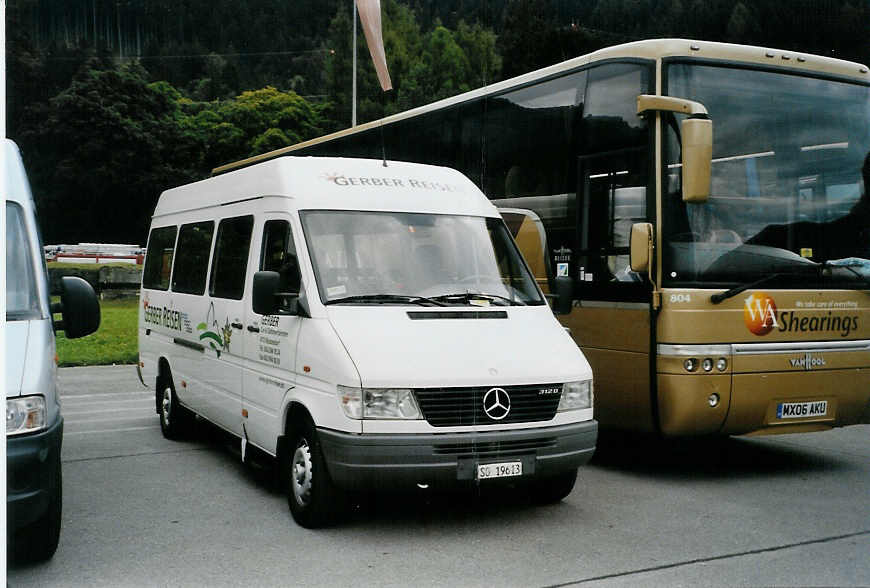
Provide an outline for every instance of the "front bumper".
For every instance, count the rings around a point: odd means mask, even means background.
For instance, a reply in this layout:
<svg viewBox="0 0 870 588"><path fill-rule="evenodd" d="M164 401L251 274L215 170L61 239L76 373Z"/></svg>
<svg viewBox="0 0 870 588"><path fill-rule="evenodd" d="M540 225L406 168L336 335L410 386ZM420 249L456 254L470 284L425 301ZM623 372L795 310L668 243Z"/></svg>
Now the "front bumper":
<svg viewBox="0 0 870 588"><path fill-rule="evenodd" d="M326 429L317 429L329 472L334 482L341 487L366 489L387 488L396 489L417 484L430 484L440 487L458 486L474 481L477 464L520 460L523 464L523 478L553 476L576 469L590 460L596 447L598 422L591 420L575 424L529 429L465 433L425 434L349 434Z"/></svg>
<svg viewBox="0 0 870 588"><path fill-rule="evenodd" d="M10 529L18 529L28 525L41 517L48 507L50 499L60 482L57 478L57 464L60 459L63 434L63 418L59 417L50 428L39 433L21 436L7 437L7 523Z"/></svg>

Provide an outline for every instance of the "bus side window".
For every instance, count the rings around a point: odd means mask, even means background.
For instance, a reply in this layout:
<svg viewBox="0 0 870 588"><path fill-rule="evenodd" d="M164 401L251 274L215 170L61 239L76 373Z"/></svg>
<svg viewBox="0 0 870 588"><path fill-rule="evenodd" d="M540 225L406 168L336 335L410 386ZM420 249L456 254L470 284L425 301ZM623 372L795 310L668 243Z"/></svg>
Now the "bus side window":
<svg viewBox="0 0 870 588"><path fill-rule="evenodd" d="M153 229L149 238L143 272L143 287L158 290L168 290L176 237L177 229L174 225Z"/></svg>
<svg viewBox="0 0 870 588"><path fill-rule="evenodd" d="M214 225L214 221L205 221L182 225L179 233L172 276L172 292L201 295L205 290L209 254L211 247Z"/></svg>
<svg viewBox="0 0 870 588"><path fill-rule="evenodd" d="M633 158L615 157L595 158L580 163L584 171L581 179L583 192L581 213L580 282L584 285L592 286L610 282L640 282L644 277L632 271L629 266L630 238L631 227L634 223L647 221L646 200L646 188L642 185L634 185L639 175L628 160Z"/></svg>
<svg viewBox="0 0 870 588"><path fill-rule="evenodd" d="M210 296L239 300L243 297L245 277L247 268L248 256L253 225L253 216L247 216L231 218L221 220L218 229L217 240L213 257L210 289Z"/></svg>
<svg viewBox="0 0 870 588"><path fill-rule="evenodd" d="M648 191L649 163L646 153L649 148L649 128L647 122L636 114L636 101L638 94L650 91L650 70L646 65L615 63L592 68L589 75L579 143L578 174L578 206L579 240L576 278L581 298L612 300L642 300L648 297L649 288L642 281L646 278L630 270L629 263L629 239L632 224L649 220L651 195Z"/></svg>

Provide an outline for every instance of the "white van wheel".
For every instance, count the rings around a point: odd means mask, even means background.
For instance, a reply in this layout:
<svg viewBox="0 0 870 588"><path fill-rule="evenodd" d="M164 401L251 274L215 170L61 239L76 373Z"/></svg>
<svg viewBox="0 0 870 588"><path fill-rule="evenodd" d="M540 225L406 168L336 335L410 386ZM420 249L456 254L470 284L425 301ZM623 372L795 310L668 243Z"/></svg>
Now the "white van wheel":
<svg viewBox="0 0 870 588"><path fill-rule="evenodd" d="M58 546L61 527L62 509L62 472L59 451L55 463L54 485L50 489L48 505L44 514L35 521L15 534L12 541L8 543L13 561L17 563L35 563L50 559L56 551Z"/></svg>
<svg viewBox="0 0 870 588"><path fill-rule="evenodd" d="M334 485L328 473L318 438L313 426L307 422L294 432L287 452L287 461L288 503L293 518L299 525L308 528L315 528L327 525L335 520L335 516L340 512L343 501L341 493Z"/></svg>
<svg viewBox="0 0 870 588"><path fill-rule="evenodd" d="M188 412L179 403L173 386L171 382L158 386L159 393L160 419L161 430L165 438L172 440L176 440L182 437L187 421Z"/></svg>
<svg viewBox="0 0 870 588"><path fill-rule="evenodd" d="M306 440L303 437L300 444L295 450L291 466L291 485L293 492L293 496L299 505L306 506L310 503L311 497L311 491L312 469L310 448Z"/></svg>

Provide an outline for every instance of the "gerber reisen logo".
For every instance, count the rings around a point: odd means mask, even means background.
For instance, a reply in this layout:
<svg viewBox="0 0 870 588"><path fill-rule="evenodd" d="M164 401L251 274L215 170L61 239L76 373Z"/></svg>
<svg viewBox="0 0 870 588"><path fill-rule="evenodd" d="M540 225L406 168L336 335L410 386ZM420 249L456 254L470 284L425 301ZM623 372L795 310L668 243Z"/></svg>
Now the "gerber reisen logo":
<svg viewBox="0 0 870 588"><path fill-rule="evenodd" d="M777 320L777 308L772 297L762 292L756 292L747 297L744 302L744 321L747 327L753 334L761 336L766 335L772 330L779 327Z"/></svg>
<svg viewBox="0 0 870 588"><path fill-rule="evenodd" d="M486 415L493 420L502 420L509 414L511 405L508 393L502 388L492 388L484 395L483 402L483 408Z"/></svg>
<svg viewBox="0 0 870 588"><path fill-rule="evenodd" d="M802 368L808 371L814 368L826 366L826 360L822 357L814 356L810 353L806 353L803 357L789 359L792 368Z"/></svg>

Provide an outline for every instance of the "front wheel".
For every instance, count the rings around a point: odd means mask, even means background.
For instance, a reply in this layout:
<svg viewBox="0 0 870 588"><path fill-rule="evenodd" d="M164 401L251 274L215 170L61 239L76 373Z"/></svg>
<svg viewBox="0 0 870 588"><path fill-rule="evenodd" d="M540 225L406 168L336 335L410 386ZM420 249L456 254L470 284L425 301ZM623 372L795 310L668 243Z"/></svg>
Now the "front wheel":
<svg viewBox="0 0 870 588"><path fill-rule="evenodd" d="M559 502L568 496L572 491L576 482L577 470L573 470L556 476L545 477L535 482L532 489L532 499L539 504L553 504Z"/></svg>
<svg viewBox="0 0 870 588"><path fill-rule="evenodd" d="M337 516L342 510L344 499L341 493L334 485L328 473L319 440L312 424L307 423L294 432L285 457L287 461L286 474L289 507L294 520L301 526L307 528L318 528L334 522Z"/></svg>
<svg viewBox="0 0 870 588"><path fill-rule="evenodd" d="M58 454L54 468L54 486L50 488L49 504L44 514L31 524L16 533L13 540L14 544L10 545L14 560L19 563L34 563L49 560L55 553L59 543L62 513L62 474L60 458Z"/></svg>

